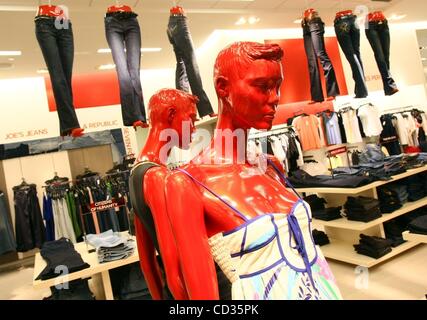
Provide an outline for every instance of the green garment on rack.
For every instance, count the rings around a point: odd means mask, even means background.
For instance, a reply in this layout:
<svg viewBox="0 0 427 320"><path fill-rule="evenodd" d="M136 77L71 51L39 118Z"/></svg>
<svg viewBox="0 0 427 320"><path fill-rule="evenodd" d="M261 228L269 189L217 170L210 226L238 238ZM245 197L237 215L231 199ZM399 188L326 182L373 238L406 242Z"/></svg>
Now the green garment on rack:
<svg viewBox="0 0 427 320"><path fill-rule="evenodd" d="M73 193L67 192L65 197L66 199L68 209L71 221L72 221L74 233L75 233L76 238L79 238L82 234L77 218L77 212L75 204L74 197Z"/></svg>

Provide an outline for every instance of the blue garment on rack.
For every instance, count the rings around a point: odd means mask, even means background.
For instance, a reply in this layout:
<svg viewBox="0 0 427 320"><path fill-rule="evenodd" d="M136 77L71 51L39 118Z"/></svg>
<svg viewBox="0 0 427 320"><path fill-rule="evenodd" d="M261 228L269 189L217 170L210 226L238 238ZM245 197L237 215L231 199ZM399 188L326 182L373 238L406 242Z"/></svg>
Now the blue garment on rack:
<svg viewBox="0 0 427 320"><path fill-rule="evenodd" d="M45 220L46 234L46 241L51 241L55 240L55 232L54 217L53 213L52 200L50 196L43 196L43 219Z"/></svg>

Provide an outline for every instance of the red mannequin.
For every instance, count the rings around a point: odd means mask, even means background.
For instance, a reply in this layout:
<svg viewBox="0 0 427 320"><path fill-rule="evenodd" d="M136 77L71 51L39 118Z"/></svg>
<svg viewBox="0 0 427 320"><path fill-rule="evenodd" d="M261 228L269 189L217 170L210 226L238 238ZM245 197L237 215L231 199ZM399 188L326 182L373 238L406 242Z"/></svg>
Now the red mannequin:
<svg viewBox="0 0 427 320"><path fill-rule="evenodd" d="M351 10L345 10L343 11L337 12L336 15L336 19L338 19L345 16L353 15L353 11Z"/></svg>
<svg viewBox="0 0 427 320"><path fill-rule="evenodd" d="M132 10L130 6L124 5L113 5L115 6L111 6L107 9L107 13L122 12L132 12Z"/></svg>
<svg viewBox="0 0 427 320"><path fill-rule="evenodd" d="M289 213L297 197L288 191L282 183L280 178L270 166L264 174L246 161L247 132L251 128L270 130L279 100L280 87L283 79L281 63L283 52L278 45L245 42L234 44L220 52L216 60L214 81L219 103L219 117L214 137L210 146L190 163L183 168L233 205L249 219L270 212L278 212ZM188 176L178 170L169 174L166 181L167 208L179 252L179 257L189 299L219 299L214 262L207 239L218 233L234 229L245 221L233 211L194 183ZM225 150L224 138L219 130L243 130L243 140L239 146L234 142L231 150ZM239 149L244 149L243 159L239 158Z"/></svg>
<svg viewBox="0 0 427 320"><path fill-rule="evenodd" d="M149 103L149 116L151 125L145 145L139 156L137 161L148 161L160 164L166 164L167 159L162 159L162 148L169 147L165 155L169 155L172 146L166 141L161 141L161 134L163 130L175 130L179 138L178 146L187 150L191 137L183 140L182 122L190 122L190 132L193 132L197 114L196 104L197 97L175 89L162 89L152 96ZM156 232L161 254L165 268L168 286L175 299L188 299L179 265L176 245L167 213L165 199L152 190L163 190L166 176L168 171L164 166L150 168L144 176L144 191L145 199L152 212L156 228ZM135 224L141 266L151 294L154 299L164 299L162 292L163 286L159 267L156 259L154 246L143 224L136 217Z"/></svg>
<svg viewBox="0 0 427 320"><path fill-rule="evenodd" d="M183 15L184 17L185 13L183 8L179 6L175 6L170 9L170 14L173 15Z"/></svg>
<svg viewBox="0 0 427 320"><path fill-rule="evenodd" d="M371 22L376 22L385 21L386 19L386 18L382 11L374 11L376 12L369 13L368 16L368 21Z"/></svg>

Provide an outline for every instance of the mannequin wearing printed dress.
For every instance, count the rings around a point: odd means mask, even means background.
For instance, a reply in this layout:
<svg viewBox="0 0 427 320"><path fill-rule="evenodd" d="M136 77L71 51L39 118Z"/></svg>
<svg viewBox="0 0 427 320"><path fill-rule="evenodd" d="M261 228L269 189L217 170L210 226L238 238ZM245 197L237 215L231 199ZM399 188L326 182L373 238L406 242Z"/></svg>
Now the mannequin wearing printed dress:
<svg viewBox="0 0 427 320"><path fill-rule="evenodd" d="M188 294L190 299L218 299L218 287L215 276L214 257L233 284L233 299L248 299L269 298L270 289L266 287L267 297L263 297L255 292L251 294L250 290L234 287L234 283L241 276L234 273L243 271L230 256L246 261L244 268L255 266L256 262L251 263L246 259L252 256L245 254L258 248L255 239L251 244L252 248L246 248L245 238L251 239L257 231L253 228L261 223L271 229L268 220L285 219L287 214L296 211L295 216L301 216L307 227L309 222L305 212L306 206L295 194L284 186L280 170L271 160L268 166L257 167L246 160L247 137L249 129L271 129L279 98L280 87L283 79L280 61L283 53L278 45L244 42L233 44L219 53L215 65L214 83L219 102L219 116L215 134L210 146L206 149L188 165L168 175L166 182L166 194L168 213L177 244L181 267ZM316 255L314 246L307 246L308 257L298 262L302 268L308 259L310 263ZM226 132L238 132L232 139L232 146L227 148L226 139ZM237 240L240 252L232 252ZM240 236L244 239L241 243L235 238ZM281 216L266 215L280 212ZM217 250L221 245L227 252ZM273 277L279 271L273 270Z"/></svg>

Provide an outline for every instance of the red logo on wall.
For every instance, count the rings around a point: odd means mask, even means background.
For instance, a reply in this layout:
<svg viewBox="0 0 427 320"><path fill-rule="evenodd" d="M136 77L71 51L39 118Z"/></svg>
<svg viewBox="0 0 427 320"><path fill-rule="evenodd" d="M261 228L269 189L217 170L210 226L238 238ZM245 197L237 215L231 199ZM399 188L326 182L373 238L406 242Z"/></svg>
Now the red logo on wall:
<svg viewBox="0 0 427 320"><path fill-rule="evenodd" d="M73 76L73 81L72 85L73 89L73 94L74 106L76 109L81 108L85 108L107 106L120 104L120 94L117 76L116 72L110 72L108 73L103 73L80 75ZM56 105L51 82L48 76L45 79L45 83L48 100L49 111L52 112L56 111Z"/></svg>

